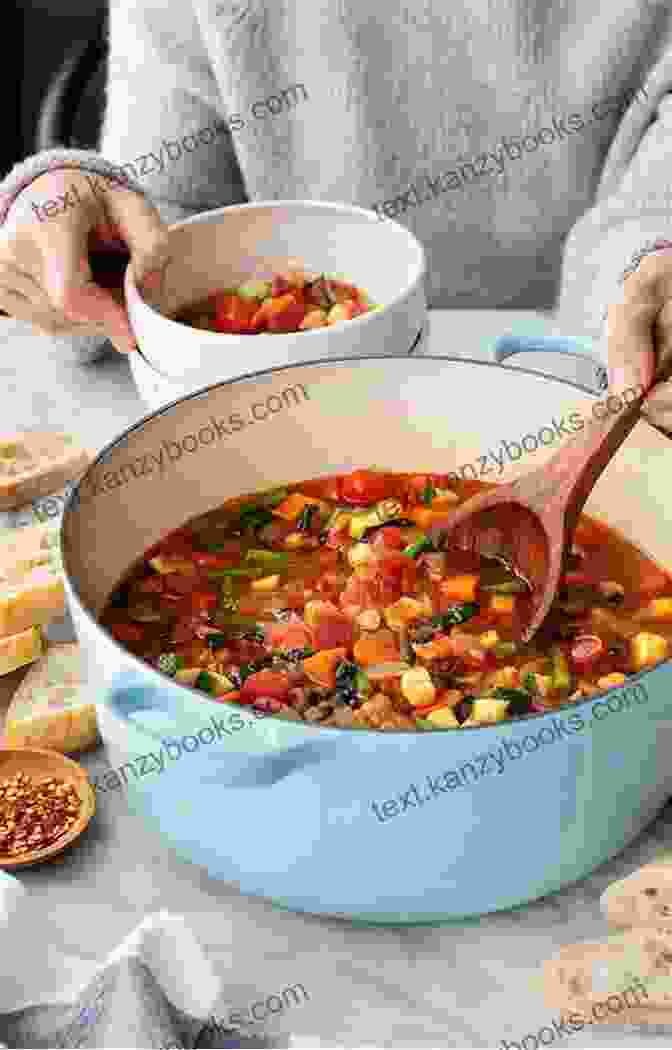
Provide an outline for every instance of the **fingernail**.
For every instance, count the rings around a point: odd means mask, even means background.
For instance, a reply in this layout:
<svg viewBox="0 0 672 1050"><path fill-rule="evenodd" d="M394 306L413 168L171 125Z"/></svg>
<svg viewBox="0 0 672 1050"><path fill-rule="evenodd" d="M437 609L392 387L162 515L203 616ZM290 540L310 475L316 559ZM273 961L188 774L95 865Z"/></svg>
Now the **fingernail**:
<svg viewBox="0 0 672 1050"><path fill-rule="evenodd" d="M627 369L622 366L616 366L609 369L609 386L611 390L617 391L621 391L627 388L632 384L634 377L631 370Z"/></svg>
<svg viewBox="0 0 672 1050"><path fill-rule="evenodd" d="M154 270L149 272L142 278L141 285L142 289L151 292L158 291L160 287L162 278L162 270Z"/></svg>

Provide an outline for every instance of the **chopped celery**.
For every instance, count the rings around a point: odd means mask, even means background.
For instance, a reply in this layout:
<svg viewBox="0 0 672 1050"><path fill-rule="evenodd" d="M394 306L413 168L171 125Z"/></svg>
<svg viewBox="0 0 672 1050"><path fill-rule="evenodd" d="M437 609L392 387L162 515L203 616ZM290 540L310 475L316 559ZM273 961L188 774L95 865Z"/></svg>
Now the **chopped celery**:
<svg viewBox="0 0 672 1050"><path fill-rule="evenodd" d="M269 491L258 498L263 507L274 507L278 506L288 497L289 492L286 486Z"/></svg>
<svg viewBox="0 0 672 1050"><path fill-rule="evenodd" d="M552 653L552 661L553 665L552 678L552 690L567 691L571 689L572 683L571 673L567 659L564 653L560 647L554 646Z"/></svg>
<svg viewBox="0 0 672 1050"><path fill-rule="evenodd" d="M416 556L427 551L433 550L433 541L426 535L422 534L416 541L405 548L402 553L412 558L418 557Z"/></svg>
<svg viewBox="0 0 672 1050"><path fill-rule="evenodd" d="M432 501L436 494L436 489L432 483L428 478L421 496L421 502L427 506L431 506Z"/></svg>
<svg viewBox="0 0 672 1050"><path fill-rule="evenodd" d="M499 658L508 658L514 656L516 653L518 648L516 643L512 641L501 641L494 646L492 650L495 656Z"/></svg>
<svg viewBox="0 0 672 1050"><path fill-rule="evenodd" d="M207 571L207 576L212 579L223 578L248 577L257 578L264 574L263 568L251 567L246 568L240 567L235 568L215 569Z"/></svg>
<svg viewBox="0 0 672 1050"><path fill-rule="evenodd" d="M514 579L495 584L482 584L481 589L495 594L508 595L527 592L529 588L526 582L519 576Z"/></svg>
<svg viewBox="0 0 672 1050"><path fill-rule="evenodd" d="M288 553L262 549L248 549L245 561L262 563L260 565L287 566L289 557Z"/></svg>

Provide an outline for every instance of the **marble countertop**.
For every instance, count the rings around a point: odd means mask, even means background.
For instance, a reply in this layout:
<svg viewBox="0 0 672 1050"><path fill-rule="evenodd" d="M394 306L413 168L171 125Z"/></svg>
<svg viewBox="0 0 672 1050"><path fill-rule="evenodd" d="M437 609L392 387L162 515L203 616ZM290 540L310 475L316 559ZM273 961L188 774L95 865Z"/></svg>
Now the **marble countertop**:
<svg viewBox="0 0 672 1050"><path fill-rule="evenodd" d="M147 912L162 909L184 914L228 987L232 1008L301 983L309 998L278 1016L273 1030L294 1033L296 1045L336 1047L501 1047L504 1040L517 1042L554 1020L531 980L540 962L566 942L606 936L608 928L599 911L598 898L607 885L650 860L663 847L672 848L672 808L668 808L625 852L574 887L513 911L434 927L367 927L280 911L263 900L241 897L234 887L210 879L201 870L179 861L126 808L122 794L99 794L97 818L81 841L58 860L18 875L30 894L48 942L72 957L95 960L111 950ZM34 333L28 326L9 320L0 322L0 416L3 430L23 426L63 427L76 433L94 452L145 413L135 393L127 361L116 356L95 365L81 366L68 362L61 342ZM459 356L486 356L490 351L493 336L504 331L541 331L546 321L533 315L469 312L433 314L428 351ZM670 1031L612 1026L587 1030L553 1045L628 1047L669 1046ZM82 759L93 775L105 765L104 748ZM4 700L20 674L3 681ZM523 799L520 812L511 818L525 819Z"/></svg>

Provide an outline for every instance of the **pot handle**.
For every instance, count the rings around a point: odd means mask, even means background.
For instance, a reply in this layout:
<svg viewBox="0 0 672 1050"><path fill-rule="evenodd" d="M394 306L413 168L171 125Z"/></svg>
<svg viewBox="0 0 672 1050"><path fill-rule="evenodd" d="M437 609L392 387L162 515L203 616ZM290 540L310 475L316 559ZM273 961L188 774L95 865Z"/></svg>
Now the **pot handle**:
<svg viewBox="0 0 672 1050"><path fill-rule="evenodd" d="M290 736L294 724L274 719L264 732L264 747L263 751L226 750L226 762L222 768L221 750L216 757L217 764L216 779L238 787L247 787L274 784L303 768L337 756L337 742L331 733L328 740L311 734L309 740ZM173 691L178 704L182 695L181 687L168 681L159 688L137 672L123 671L113 677L104 694L103 703L121 722L128 723L134 714L153 713L156 717L143 720L141 728L143 734L161 745L167 740L176 741L175 718L166 699ZM225 714L220 717L220 727L226 735L236 737L240 721L247 727L250 723L242 720L240 712L246 710L237 708L238 720L235 730L227 731L223 724ZM239 739L244 740L250 728L242 728ZM205 721L213 717L210 711L205 717ZM207 747L201 754L207 755ZM252 732L255 723L251 722Z"/></svg>
<svg viewBox="0 0 672 1050"><path fill-rule="evenodd" d="M595 351L593 341L587 338L552 336L528 336L504 335L497 339L494 349L494 359L497 364L501 364L514 354L531 352L554 353L580 361L594 363L594 371L590 379L591 392L600 393L608 389L608 376L605 368ZM549 378L566 378L551 371L546 373Z"/></svg>

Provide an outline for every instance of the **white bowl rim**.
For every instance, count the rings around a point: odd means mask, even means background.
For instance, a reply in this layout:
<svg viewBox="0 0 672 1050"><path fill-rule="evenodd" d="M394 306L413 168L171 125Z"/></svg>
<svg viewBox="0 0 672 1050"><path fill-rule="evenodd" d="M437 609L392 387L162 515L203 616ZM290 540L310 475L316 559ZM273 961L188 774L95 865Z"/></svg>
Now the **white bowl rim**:
<svg viewBox="0 0 672 1050"><path fill-rule="evenodd" d="M168 226L169 232L186 226L209 222L232 212L266 207L299 206L360 215L371 223L380 224L381 220L369 209L343 202L290 199L273 201L258 201L226 206L201 212ZM405 234L418 256L415 266L415 275L393 300L383 305L348 321L348 325L355 323L369 323L378 315L397 305L410 295L423 280L427 272L427 257L423 244L408 228L397 222L386 218L383 222L392 225ZM163 314L143 298L135 282L130 261L125 272L125 293L141 309L145 309L166 323L179 329L189 327ZM240 340L248 340L251 336L214 332L198 329L198 339L214 345L231 345L240 346ZM275 339L279 336L324 336L330 332L333 338L334 325L294 333L271 333ZM254 333L264 335L269 333Z"/></svg>
<svg viewBox="0 0 672 1050"><path fill-rule="evenodd" d="M76 603L78 614L82 616L90 627L103 633L106 641L117 648L122 656L142 674L147 674L159 687L169 684L178 689L184 689L201 700L205 699L203 693L190 686L169 679L156 668L131 652L118 642L98 621L80 597L75 579L71 576L68 565L68 553L64 533L65 521L76 501L80 485L102 458L118 444L153 418L166 413L179 403L201 396L216 388L231 385L241 381L299 368L337 364L351 366L358 361L405 360L396 355L382 354L330 359L326 362L321 359L268 368L212 383L198 390L190 392L159 408L148 413L126 428L99 451L67 494L59 529L59 540L63 556L63 572L70 599ZM573 704L564 704L555 711L537 712L512 720L517 723L533 721L567 709L582 710L610 691L606 689ZM496 362L475 360L445 355L424 355L420 357L407 357L408 361L433 360L486 368L507 368ZM531 375L597 396L594 391L564 378L559 378L534 369L516 367L509 370ZM359 730L308 723L295 723L298 727L318 733L350 734ZM416 730L400 730L393 733L377 729L368 729L366 733L375 733L387 740L423 736ZM648 674L672 663L670 658L657 665L640 671L628 677L628 685L638 682ZM502 723L486 724L478 726L469 726L460 731L477 731L483 733L501 732Z"/></svg>

